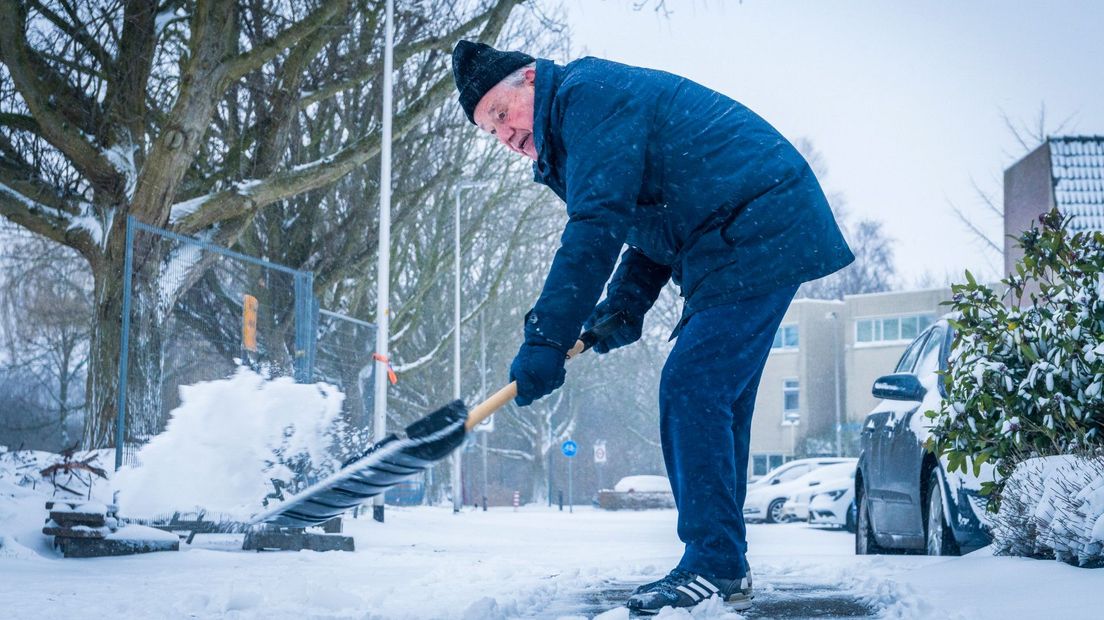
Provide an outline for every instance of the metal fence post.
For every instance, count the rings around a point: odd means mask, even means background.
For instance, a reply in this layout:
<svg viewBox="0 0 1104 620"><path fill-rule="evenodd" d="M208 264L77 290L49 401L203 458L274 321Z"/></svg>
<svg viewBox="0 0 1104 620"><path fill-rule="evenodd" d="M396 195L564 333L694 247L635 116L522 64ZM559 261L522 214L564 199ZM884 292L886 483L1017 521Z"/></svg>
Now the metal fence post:
<svg viewBox="0 0 1104 620"><path fill-rule="evenodd" d="M313 298L313 273L296 271L294 279L295 291L295 380L304 383L310 382L313 371L313 363L315 339L315 302Z"/></svg>
<svg viewBox="0 0 1104 620"><path fill-rule="evenodd" d="M134 216L128 216L125 237L125 244L123 298L120 356L119 379L117 389L117 405L115 471L120 470L122 463L125 431L128 366L129 335L131 312L133 248L135 229L134 225L135 221Z"/></svg>

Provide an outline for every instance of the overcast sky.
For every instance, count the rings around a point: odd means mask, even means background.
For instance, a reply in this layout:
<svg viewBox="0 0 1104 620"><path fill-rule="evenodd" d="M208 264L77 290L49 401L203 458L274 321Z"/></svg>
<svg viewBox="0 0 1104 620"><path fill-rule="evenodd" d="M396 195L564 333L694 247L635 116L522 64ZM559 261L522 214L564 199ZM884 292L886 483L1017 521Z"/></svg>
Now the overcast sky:
<svg viewBox="0 0 1104 620"><path fill-rule="evenodd" d="M828 191L843 193L852 216L881 219L895 244L900 285L910 288L925 272L942 282L948 275L959 280L964 268L995 277L1002 265L986 253L953 213L951 203L977 215L977 222L1000 239L1000 220L982 217L984 212L971 186L972 179L999 198L1002 171L1023 154L1001 116L1034 126L1044 103L1050 130L1068 118L1063 134L1104 135L1104 0L1015 1L731 0L667 0L672 13L662 18L649 8L634 13L632 0L565 0L576 53L679 73L735 98L768 120L792 141L808 137L823 156L829 172L822 182Z"/></svg>

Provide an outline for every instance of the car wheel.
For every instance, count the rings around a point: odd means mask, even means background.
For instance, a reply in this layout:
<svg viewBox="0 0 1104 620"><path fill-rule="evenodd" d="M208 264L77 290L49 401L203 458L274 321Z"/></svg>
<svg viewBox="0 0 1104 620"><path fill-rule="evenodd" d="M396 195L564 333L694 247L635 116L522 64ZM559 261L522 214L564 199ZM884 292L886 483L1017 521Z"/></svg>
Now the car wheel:
<svg viewBox="0 0 1104 620"><path fill-rule="evenodd" d="M925 521L925 546L926 554L932 556L939 556L960 555L954 539L953 533L947 524L944 512L942 494L942 488L937 471L933 469L930 473L928 481Z"/></svg>
<svg viewBox="0 0 1104 620"><path fill-rule="evenodd" d="M772 501L769 505L766 515L766 523L778 523L782 521L782 510L785 502L785 498L779 498Z"/></svg>
<svg viewBox="0 0 1104 620"><path fill-rule="evenodd" d="M855 533L857 529L856 521L857 513L857 508L855 503L853 500L847 510L846 514L844 528L846 532Z"/></svg>
<svg viewBox="0 0 1104 620"><path fill-rule="evenodd" d="M857 521L855 533L856 547L856 555L868 555L885 553L887 551L877 543L873 532L869 509L869 502L860 484L856 489Z"/></svg>

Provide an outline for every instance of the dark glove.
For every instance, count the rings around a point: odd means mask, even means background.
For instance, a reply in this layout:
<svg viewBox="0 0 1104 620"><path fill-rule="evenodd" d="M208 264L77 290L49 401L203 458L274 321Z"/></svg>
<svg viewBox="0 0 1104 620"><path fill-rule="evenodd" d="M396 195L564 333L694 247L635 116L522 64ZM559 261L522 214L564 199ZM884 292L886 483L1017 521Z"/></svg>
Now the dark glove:
<svg viewBox="0 0 1104 620"><path fill-rule="evenodd" d="M597 353L604 354L614 349L633 343L641 337L644 314L647 309L643 312L635 311L626 304L619 304L607 299L597 305L591 315L584 323L584 329L588 330L606 318L620 312L623 318L623 324L616 330L609 335L595 342L592 348Z"/></svg>
<svg viewBox="0 0 1104 620"><path fill-rule="evenodd" d="M511 364L510 379L517 382L518 392L515 402L520 406L528 406L534 401L548 394L563 385L566 373L564 366L566 357L564 352L552 346L540 344L523 343Z"/></svg>

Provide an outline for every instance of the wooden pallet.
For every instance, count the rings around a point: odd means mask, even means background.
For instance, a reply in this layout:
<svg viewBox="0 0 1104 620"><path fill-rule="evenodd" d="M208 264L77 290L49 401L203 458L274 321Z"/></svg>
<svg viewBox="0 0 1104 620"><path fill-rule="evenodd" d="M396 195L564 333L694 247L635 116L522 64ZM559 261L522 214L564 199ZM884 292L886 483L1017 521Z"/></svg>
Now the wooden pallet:
<svg viewBox="0 0 1104 620"><path fill-rule="evenodd" d="M127 525L116 516L117 507L109 504L104 511L86 509L87 502L47 501L45 507L50 515L42 531L46 535L54 537L54 544L66 558L81 558L126 555L159 551L179 550L179 541L154 538L147 539L117 536L118 531Z"/></svg>

